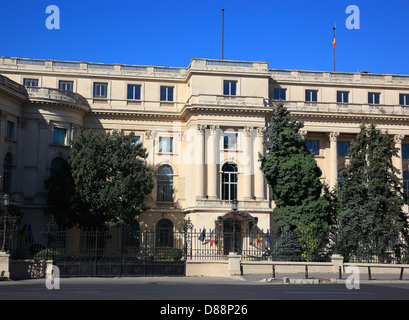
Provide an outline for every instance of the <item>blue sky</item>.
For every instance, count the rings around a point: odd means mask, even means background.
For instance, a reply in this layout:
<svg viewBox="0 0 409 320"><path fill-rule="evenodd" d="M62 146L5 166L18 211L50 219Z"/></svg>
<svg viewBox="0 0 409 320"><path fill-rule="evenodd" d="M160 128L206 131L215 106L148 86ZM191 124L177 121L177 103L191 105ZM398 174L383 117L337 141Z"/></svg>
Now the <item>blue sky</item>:
<svg viewBox="0 0 409 320"><path fill-rule="evenodd" d="M409 18L409 0L380 1L376 0L313 0L309 1L293 0L282 1L270 0L192 0L188 1L138 0L0 0L0 19L2 27L2 38L0 44L0 56L129 64L181 67L187 67L192 58L202 58L221 59L222 6L225 8L225 33L224 58L232 60L267 61L270 68L333 71L332 28L335 20L337 25L336 70L342 72L370 71L376 73L409 74ZM60 30L50 30L46 28L45 21L49 15L45 11L48 5L57 5L60 10ZM349 15L345 12L348 5L357 5L360 11L360 29L349 30L344 23Z"/></svg>

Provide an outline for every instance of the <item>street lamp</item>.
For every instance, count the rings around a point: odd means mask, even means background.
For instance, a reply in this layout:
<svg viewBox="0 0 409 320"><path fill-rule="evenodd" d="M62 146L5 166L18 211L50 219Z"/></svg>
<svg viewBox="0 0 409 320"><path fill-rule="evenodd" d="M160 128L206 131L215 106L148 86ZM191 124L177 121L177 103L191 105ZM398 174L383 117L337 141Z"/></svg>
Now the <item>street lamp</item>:
<svg viewBox="0 0 409 320"><path fill-rule="evenodd" d="M233 200L232 201L233 220L233 250L230 251L236 253L237 253L236 246L236 213L238 209L238 201L239 200L235 199Z"/></svg>
<svg viewBox="0 0 409 320"><path fill-rule="evenodd" d="M9 198L8 194L4 194L3 198L4 210L4 216L3 234L3 238L2 247L0 251L5 252L6 237L7 221L7 207L9 204Z"/></svg>
<svg viewBox="0 0 409 320"><path fill-rule="evenodd" d="M234 213L237 211L238 207L238 201L239 200L236 199L232 200L232 209Z"/></svg>

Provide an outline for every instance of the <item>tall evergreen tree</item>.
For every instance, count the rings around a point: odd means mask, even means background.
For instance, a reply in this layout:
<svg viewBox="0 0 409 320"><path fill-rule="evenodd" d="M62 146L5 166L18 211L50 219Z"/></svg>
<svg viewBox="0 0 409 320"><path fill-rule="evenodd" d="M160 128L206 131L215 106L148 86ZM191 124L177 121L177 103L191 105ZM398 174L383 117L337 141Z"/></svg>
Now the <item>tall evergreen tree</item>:
<svg viewBox="0 0 409 320"><path fill-rule="evenodd" d="M367 179L367 155L366 151L368 143L368 139L366 135L365 127L361 125L361 130L357 136L356 140L351 142L349 152L349 156L350 160L348 165L343 169L340 175L339 188L340 210L339 223L338 248L347 259L348 253L357 252L361 240L364 235L362 219L365 215L365 206L368 200Z"/></svg>
<svg viewBox="0 0 409 320"><path fill-rule="evenodd" d="M342 174L343 178L340 191L341 203L340 226L340 243L343 254L347 256L355 254L365 253L383 259L386 251L393 249L393 245L400 243L401 238L407 238L408 226L402 207L404 203L398 169L393 165L392 158L398 156L398 149L394 146L394 142L387 132L383 133L372 123L368 128L361 124L361 129L350 149L350 162Z"/></svg>
<svg viewBox="0 0 409 320"><path fill-rule="evenodd" d="M303 127L303 123L295 119L280 102L275 108L275 112L268 125L264 144L266 148L266 156L261 159L261 168L268 183L272 190L274 202L276 206L272 212L278 234L287 224L294 230L301 225L314 229L313 231L320 240L320 247L325 244L332 220L330 206L327 198L323 196L323 185L320 179L322 173L313 156L306 146L306 142L298 132Z"/></svg>

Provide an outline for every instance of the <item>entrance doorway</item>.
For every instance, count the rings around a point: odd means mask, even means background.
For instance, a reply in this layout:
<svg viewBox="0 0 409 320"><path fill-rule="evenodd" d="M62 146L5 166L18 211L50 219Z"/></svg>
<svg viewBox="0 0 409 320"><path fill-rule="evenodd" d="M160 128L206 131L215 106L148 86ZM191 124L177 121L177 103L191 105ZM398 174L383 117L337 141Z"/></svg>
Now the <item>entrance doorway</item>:
<svg viewBox="0 0 409 320"><path fill-rule="evenodd" d="M235 252L240 255L242 251L242 242L241 237L242 223L243 221L236 218L228 218L223 221L223 231L224 255L228 255L231 252Z"/></svg>

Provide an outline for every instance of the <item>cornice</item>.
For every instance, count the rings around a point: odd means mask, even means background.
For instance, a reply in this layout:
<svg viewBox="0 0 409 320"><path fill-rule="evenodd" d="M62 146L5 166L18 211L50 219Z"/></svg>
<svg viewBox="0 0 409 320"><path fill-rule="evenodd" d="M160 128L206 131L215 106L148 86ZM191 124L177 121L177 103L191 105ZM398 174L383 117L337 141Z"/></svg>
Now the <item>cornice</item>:
<svg viewBox="0 0 409 320"><path fill-rule="evenodd" d="M354 114L345 114L335 113L337 114L329 113L314 113L310 112L306 113L307 112L290 111L293 116L298 117L312 119L312 118L321 119L328 119L332 120L336 119L363 120L379 120L391 122L397 122L395 121L405 122L409 122L409 116L390 115L384 114L380 115L360 113Z"/></svg>

